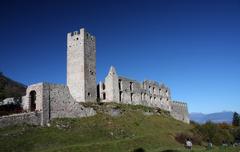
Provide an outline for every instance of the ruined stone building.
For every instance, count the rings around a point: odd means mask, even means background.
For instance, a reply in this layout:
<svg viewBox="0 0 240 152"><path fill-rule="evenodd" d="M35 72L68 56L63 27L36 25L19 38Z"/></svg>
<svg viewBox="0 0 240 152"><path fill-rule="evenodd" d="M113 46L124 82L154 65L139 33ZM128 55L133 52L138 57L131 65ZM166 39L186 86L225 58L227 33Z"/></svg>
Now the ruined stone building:
<svg viewBox="0 0 240 152"><path fill-rule="evenodd" d="M21 114L17 114L10 116L0 117L0 126L22 122L43 125L47 124L52 118L75 117L85 117L95 115L96 113L94 109L85 107L80 103L85 102L113 102L125 104L141 105L160 108L170 112L171 116L178 120L189 123L188 109L186 103L173 101L171 98L171 94L170 89L163 84L159 84L157 81L146 80L141 83L135 80L118 75L116 69L112 66L111 66L108 74L103 82L96 83L96 41L95 37L82 28L78 31L72 32L67 34L67 85L63 85L47 83L39 83L28 86L26 92L26 96L22 96L23 109L28 112Z"/></svg>

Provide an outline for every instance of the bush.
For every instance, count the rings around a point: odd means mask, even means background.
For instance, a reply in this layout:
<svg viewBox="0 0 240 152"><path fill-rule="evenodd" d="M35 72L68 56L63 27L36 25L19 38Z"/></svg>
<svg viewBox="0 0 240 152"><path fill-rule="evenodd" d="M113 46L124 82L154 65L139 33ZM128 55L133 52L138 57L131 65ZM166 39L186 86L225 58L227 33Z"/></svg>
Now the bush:
<svg viewBox="0 0 240 152"><path fill-rule="evenodd" d="M234 135L234 140L238 142L240 142L240 127L236 127L238 128L234 128L232 131L233 137Z"/></svg>
<svg viewBox="0 0 240 152"><path fill-rule="evenodd" d="M198 134L192 133L180 133L175 136L175 141L176 139L179 143L184 144L185 144L185 143L187 139L191 139L192 143L197 145L201 145L202 141L202 137Z"/></svg>
<svg viewBox="0 0 240 152"><path fill-rule="evenodd" d="M222 143L222 141L227 141L229 143L234 141L234 137L232 133L232 129L230 125L224 123L220 124L216 124L209 121L209 122L206 123L202 125L196 124L198 125L194 125L193 133L194 132L198 134L202 137L203 141L207 142L209 140L213 142L213 144L217 145L221 145Z"/></svg>

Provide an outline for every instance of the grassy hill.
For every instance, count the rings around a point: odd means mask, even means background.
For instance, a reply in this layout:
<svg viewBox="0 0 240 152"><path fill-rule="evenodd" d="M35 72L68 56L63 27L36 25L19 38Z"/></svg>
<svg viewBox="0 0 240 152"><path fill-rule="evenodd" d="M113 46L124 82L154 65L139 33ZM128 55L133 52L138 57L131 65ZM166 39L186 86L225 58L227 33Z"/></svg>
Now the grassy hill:
<svg viewBox="0 0 240 152"><path fill-rule="evenodd" d="M0 101L1 101L6 98L11 97L19 97L25 95L26 87L26 86L9 78L6 76L4 76L0 71Z"/></svg>
<svg viewBox="0 0 240 152"><path fill-rule="evenodd" d="M0 151L6 152L11 151L26 152L30 151L37 152L126 152L134 151L143 152L141 151L150 152L160 152L171 149L174 150L185 151L183 145L179 143L175 140L175 134L182 132L189 132L193 126L178 121L171 118L167 112L161 111L156 111L153 109L141 106L121 105L113 104L121 110L121 114L116 116L111 116L100 111L105 108L98 110L98 114L92 117L84 118L66 119L56 119L52 121L50 127L45 127L24 125L5 128L0 129ZM195 151L203 151L204 148L199 146L194 145ZM236 149L229 149L228 152L237 152ZM107 104L100 107L109 106L109 104ZM218 147L215 151L219 151Z"/></svg>

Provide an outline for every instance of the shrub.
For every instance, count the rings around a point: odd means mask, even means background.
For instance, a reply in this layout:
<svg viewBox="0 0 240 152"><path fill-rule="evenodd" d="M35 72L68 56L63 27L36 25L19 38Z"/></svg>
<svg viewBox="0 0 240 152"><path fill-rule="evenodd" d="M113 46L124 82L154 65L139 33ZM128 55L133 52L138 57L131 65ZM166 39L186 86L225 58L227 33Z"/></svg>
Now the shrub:
<svg viewBox="0 0 240 152"><path fill-rule="evenodd" d="M231 133L234 137L234 140L238 142L240 142L240 127L239 127L232 129Z"/></svg>
<svg viewBox="0 0 240 152"><path fill-rule="evenodd" d="M194 125L193 133L194 132L198 134L202 137L203 141L207 142L207 140L209 140L213 142L213 144L217 145L221 145L222 143L222 141L227 141L229 143L233 141L234 139L234 137L232 133L232 127L225 123L220 124L216 124L209 121L209 122L206 123L202 125Z"/></svg>
<svg viewBox="0 0 240 152"><path fill-rule="evenodd" d="M192 143L197 145L201 145L202 141L202 137L198 134L192 133L180 133L175 136L175 140L176 140L180 143L185 144L185 143L187 139L191 139Z"/></svg>

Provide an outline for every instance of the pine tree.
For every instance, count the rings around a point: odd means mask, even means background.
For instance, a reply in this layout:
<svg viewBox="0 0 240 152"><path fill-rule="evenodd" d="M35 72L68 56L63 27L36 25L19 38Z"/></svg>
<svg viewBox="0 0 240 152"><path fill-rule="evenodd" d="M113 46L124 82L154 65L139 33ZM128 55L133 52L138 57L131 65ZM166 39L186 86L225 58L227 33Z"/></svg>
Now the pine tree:
<svg viewBox="0 0 240 152"><path fill-rule="evenodd" d="M240 126L240 117L238 113L236 112L234 112L233 116L232 125L235 126Z"/></svg>

